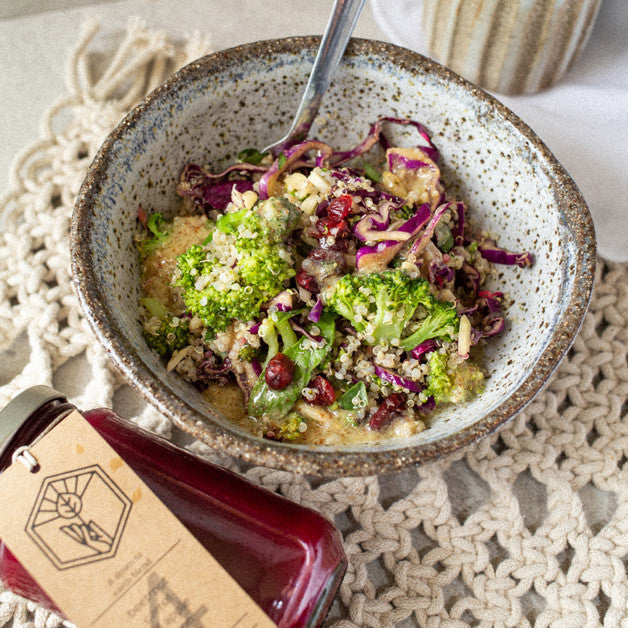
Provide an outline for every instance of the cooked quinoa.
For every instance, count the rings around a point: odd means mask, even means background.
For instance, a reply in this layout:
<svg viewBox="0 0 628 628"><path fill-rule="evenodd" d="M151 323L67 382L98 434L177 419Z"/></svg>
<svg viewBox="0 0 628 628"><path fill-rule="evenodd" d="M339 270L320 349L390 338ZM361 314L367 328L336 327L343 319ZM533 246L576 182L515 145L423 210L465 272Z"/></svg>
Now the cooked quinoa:
<svg viewBox="0 0 628 628"><path fill-rule="evenodd" d="M140 208L137 241L143 262L141 313L147 343L164 358L166 367L206 393L210 402L258 437L314 445L377 441L386 438L407 437L428 427L435 407L464 402L482 391L486 375L480 361L482 345L504 330L506 296L484 288L496 282L495 263L532 264L530 253L515 253L499 248L493 235L485 231L473 232L464 203L449 198L441 180L437 152L426 130L414 121L383 118L373 125L366 139L352 151L337 152L315 140L290 147L276 158L247 150L239 163L218 174L191 163L184 169L177 190L182 200L171 220ZM411 124L419 133L420 144L409 148L387 147L381 129L394 124Z"/></svg>

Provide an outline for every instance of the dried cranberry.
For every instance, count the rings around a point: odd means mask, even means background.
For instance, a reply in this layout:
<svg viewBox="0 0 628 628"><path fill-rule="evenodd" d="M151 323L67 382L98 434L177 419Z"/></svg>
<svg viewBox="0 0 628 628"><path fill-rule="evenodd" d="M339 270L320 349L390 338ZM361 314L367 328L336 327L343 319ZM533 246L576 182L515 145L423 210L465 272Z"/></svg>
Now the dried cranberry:
<svg viewBox="0 0 628 628"><path fill-rule="evenodd" d="M318 375L309 383L309 388L315 391L316 395L312 398L308 398L307 401L312 404L322 406L328 406L335 402L336 394L333 387L323 376Z"/></svg>
<svg viewBox="0 0 628 628"><path fill-rule="evenodd" d="M318 218L323 217L327 215L327 209L329 205L329 201L325 200L320 203L319 204L316 209L316 214Z"/></svg>
<svg viewBox="0 0 628 628"><path fill-rule="evenodd" d="M276 426L272 426L268 428L268 429L264 434L264 438L271 440L280 441L279 430Z"/></svg>
<svg viewBox="0 0 628 628"><path fill-rule="evenodd" d="M405 393L395 392L385 399L370 418L369 423L369 427L374 430L381 430L388 426L405 408L406 400Z"/></svg>
<svg viewBox="0 0 628 628"><path fill-rule="evenodd" d="M315 278L304 270L302 268L297 274L295 278L297 284L306 290L311 293L317 293L319 289L318 284Z"/></svg>
<svg viewBox="0 0 628 628"><path fill-rule="evenodd" d="M311 236L319 240L321 246L326 248L330 246L328 238L332 237L334 243L345 239L350 236L350 230L346 220L335 221L329 217L324 217L318 219L310 228L308 232Z"/></svg>
<svg viewBox="0 0 628 628"><path fill-rule="evenodd" d="M268 386L274 390L283 390L292 383L294 377L295 365L293 361L282 353L278 353L271 358L266 368L265 376L265 380Z"/></svg>
<svg viewBox="0 0 628 628"><path fill-rule="evenodd" d="M353 203L353 199L351 195L346 194L335 198L330 203L327 209L328 217L335 221L339 222L345 218L351 211Z"/></svg>

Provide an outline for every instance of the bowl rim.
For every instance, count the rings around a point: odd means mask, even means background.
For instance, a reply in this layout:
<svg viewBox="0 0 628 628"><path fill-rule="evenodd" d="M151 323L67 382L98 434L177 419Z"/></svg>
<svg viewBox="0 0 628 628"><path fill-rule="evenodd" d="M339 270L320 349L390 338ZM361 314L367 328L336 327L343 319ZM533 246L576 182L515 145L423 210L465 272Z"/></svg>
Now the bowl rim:
<svg viewBox="0 0 628 628"><path fill-rule="evenodd" d="M353 38L347 47L345 58L368 56L382 59L408 71L419 68L463 89L476 99L486 104L525 137L547 163L565 210L565 221L575 244L574 273L576 278L563 318L539 356L532 370L509 397L473 424L433 442L411 446L358 451L324 450L248 437L224 429L221 425L206 420L211 411L202 414L181 399L143 364L138 354L107 315L91 263L90 238L91 227L90 208L101 187L100 183L117 142L121 141L128 129L137 125L146 111L187 84L213 71L224 71L243 59L273 57L280 54L315 54L320 42L320 36L299 36L248 43L204 56L184 66L148 95L126 115L104 141L91 164L77 196L71 221L70 240L72 275L80 306L93 331L120 372L145 400L155 407L179 428L213 448L252 464L329 477L370 475L397 471L445 456L475 442L498 429L526 407L544 385L569 349L581 325L591 297L596 265L596 248L594 227L587 205L574 181L534 131L494 97L443 66L413 51L385 42Z"/></svg>

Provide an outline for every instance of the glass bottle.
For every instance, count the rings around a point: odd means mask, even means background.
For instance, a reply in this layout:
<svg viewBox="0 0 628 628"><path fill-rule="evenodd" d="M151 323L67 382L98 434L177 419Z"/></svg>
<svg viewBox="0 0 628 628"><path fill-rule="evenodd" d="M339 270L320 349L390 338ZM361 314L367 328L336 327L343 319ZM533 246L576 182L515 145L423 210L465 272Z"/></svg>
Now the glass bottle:
<svg viewBox="0 0 628 628"><path fill-rule="evenodd" d="M142 479L272 620L281 628L319 625L326 614L346 569L347 563L339 533L332 523L319 514L258 486L236 474L203 460L118 416L111 409L99 408L81 412L90 424ZM10 465L15 450L33 443L46 427L76 409L62 394L47 386L35 386L19 394L0 413L0 473ZM8 589L59 613L53 602L0 540L0 578Z"/></svg>

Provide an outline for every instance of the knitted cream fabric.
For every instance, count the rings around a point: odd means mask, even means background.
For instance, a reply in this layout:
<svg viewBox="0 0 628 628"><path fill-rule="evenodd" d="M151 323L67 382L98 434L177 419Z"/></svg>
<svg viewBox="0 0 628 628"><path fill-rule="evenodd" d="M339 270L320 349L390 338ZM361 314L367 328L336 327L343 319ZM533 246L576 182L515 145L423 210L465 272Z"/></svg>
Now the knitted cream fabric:
<svg viewBox="0 0 628 628"><path fill-rule="evenodd" d="M326 481L265 468L246 467L196 441L188 445L194 452L241 472L257 483L317 510L334 520L343 534L349 569L325 625L340 628L371 626L628 626L628 580L625 569L628 552L628 427L625 420L628 367L626 360L628 309L628 268L600 261L591 308L569 354L544 389L526 410L498 433L449 458L395 475ZM138 398L116 373L80 313L71 283L67 234L74 198L92 157L108 132L135 102L177 66L201 54L209 48L198 36L177 45L133 22L97 79L87 50L97 28L89 24L69 62L69 96L52 108L44 122L43 139L16 159L11 192L0 203L7 224L0 242L0 405L33 383L58 384L62 377L71 400L81 407L123 407L128 418L173 439L180 436L161 415ZM6 591L0 591L0 626L54 627L68 624L54 615Z"/></svg>

